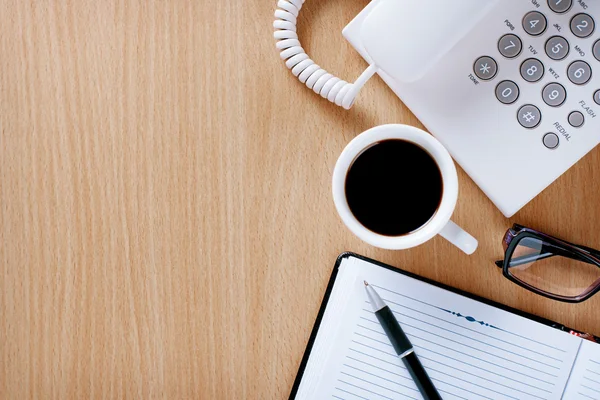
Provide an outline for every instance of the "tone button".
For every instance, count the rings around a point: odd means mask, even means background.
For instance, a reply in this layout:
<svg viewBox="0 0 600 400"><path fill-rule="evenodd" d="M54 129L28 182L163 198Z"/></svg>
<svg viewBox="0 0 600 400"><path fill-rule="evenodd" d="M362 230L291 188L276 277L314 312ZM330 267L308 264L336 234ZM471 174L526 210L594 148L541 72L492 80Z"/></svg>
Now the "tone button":
<svg viewBox="0 0 600 400"><path fill-rule="evenodd" d="M492 58L488 56L483 56L476 60L474 67L474 72L477 77L482 80L489 80L495 77L497 72L498 68L496 61Z"/></svg>

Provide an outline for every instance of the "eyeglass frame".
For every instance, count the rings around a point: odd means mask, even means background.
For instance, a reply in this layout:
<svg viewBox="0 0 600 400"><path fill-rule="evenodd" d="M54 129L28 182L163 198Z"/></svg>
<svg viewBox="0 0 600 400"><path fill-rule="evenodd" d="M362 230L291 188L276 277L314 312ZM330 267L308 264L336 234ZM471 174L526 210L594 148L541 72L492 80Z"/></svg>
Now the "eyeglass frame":
<svg viewBox="0 0 600 400"><path fill-rule="evenodd" d="M503 239L503 245L505 249L505 253L504 260L494 262L498 267L502 268L503 276L512 282L536 294L555 300L570 303L579 303L588 299L600 291L600 278L587 288L584 292L577 296L565 296L551 293L533 286L518 279L509 272L509 261L512 257L517 246L523 238L529 237L541 240L552 247L553 252L546 255L538 255L536 260L559 255L592 264L600 268L600 251L584 246L571 243L518 224L514 224L512 228L508 229Z"/></svg>

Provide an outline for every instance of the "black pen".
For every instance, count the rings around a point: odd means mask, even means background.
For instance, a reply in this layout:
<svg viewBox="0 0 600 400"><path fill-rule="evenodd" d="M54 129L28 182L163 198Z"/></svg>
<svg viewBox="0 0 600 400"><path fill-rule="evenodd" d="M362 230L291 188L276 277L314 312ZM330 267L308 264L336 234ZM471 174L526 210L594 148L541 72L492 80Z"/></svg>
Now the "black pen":
<svg viewBox="0 0 600 400"><path fill-rule="evenodd" d="M425 400L440 400L442 399L415 353L412 345L400 326L396 318L391 310L383 301L374 289L374 288L364 281L366 292L375 314L396 352L403 362L415 383Z"/></svg>

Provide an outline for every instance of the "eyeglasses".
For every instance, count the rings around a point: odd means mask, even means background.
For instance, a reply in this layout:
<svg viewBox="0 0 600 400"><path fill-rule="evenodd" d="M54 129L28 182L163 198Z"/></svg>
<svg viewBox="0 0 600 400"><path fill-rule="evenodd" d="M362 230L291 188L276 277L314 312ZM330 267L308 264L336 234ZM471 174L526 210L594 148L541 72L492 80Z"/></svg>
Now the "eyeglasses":
<svg viewBox="0 0 600 400"><path fill-rule="evenodd" d="M496 261L496 265L503 269L503 275L513 282L533 292L549 298L565 302L575 303L585 301L600 290L600 251L567 242L526 227L516 224L507 231L503 241L505 256L503 261Z"/></svg>

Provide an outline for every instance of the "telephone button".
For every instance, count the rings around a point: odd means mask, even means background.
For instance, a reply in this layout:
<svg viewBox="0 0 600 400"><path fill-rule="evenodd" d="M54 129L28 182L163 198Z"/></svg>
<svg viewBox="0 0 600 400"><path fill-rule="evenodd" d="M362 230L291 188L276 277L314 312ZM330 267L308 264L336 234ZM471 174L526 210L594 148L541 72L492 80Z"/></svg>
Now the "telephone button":
<svg viewBox="0 0 600 400"><path fill-rule="evenodd" d="M547 133L543 138L543 142L544 146L551 150L556 149L559 145L560 140L559 139L558 135L554 133Z"/></svg>
<svg viewBox="0 0 600 400"><path fill-rule="evenodd" d="M561 60L565 58L569 53L570 47L568 41L564 37L558 36L553 36L546 42L545 49L547 56L553 60Z"/></svg>
<svg viewBox="0 0 600 400"><path fill-rule="evenodd" d="M591 78L592 74L592 70L589 64L583 61L578 60L570 64L567 70L567 76L571 82L577 85L583 85L587 83Z"/></svg>
<svg viewBox="0 0 600 400"><path fill-rule="evenodd" d="M512 81L506 80L499 83L496 88L496 96L499 101L504 104L512 104L518 99L520 91L518 85Z"/></svg>
<svg viewBox="0 0 600 400"><path fill-rule="evenodd" d="M568 12L572 5L572 0L548 0L548 5L551 10L557 13L563 13Z"/></svg>
<svg viewBox="0 0 600 400"><path fill-rule="evenodd" d="M594 94L594 100L599 106L600 104L600 90L597 90Z"/></svg>
<svg viewBox="0 0 600 400"><path fill-rule="evenodd" d="M528 104L530 105L525 105L521 107L518 111L517 117L520 124L524 127L530 129L537 127L540 123L542 118L541 111L536 106Z"/></svg>
<svg viewBox="0 0 600 400"><path fill-rule="evenodd" d="M545 70L542 62L533 58L531 58L524 61L521 65L520 71L523 78L528 82L536 82L540 80L544 75Z"/></svg>
<svg viewBox="0 0 600 400"><path fill-rule="evenodd" d="M537 11L531 11L525 15L522 22L524 30L530 35L534 36L538 36L545 32L547 25L547 21L545 16L541 13Z"/></svg>
<svg viewBox="0 0 600 400"><path fill-rule="evenodd" d="M569 114L568 119L569 124L574 127L577 128L582 127L585 121L584 115L580 112L578 111L574 111Z"/></svg>
<svg viewBox="0 0 600 400"><path fill-rule="evenodd" d="M565 102L567 95L566 89L561 85L557 83L551 83L546 85L542 91L542 98L546 104L552 107L559 107Z"/></svg>
<svg viewBox="0 0 600 400"><path fill-rule="evenodd" d="M595 58L599 61L600 61L600 40L596 41L593 47L593 54Z"/></svg>
<svg viewBox="0 0 600 400"><path fill-rule="evenodd" d="M594 32L595 28L595 24L593 19L589 14L581 13L574 16L571 21L570 25L572 33L576 36L580 38L586 38L590 36Z"/></svg>
<svg viewBox="0 0 600 400"><path fill-rule="evenodd" d="M482 80L490 80L494 78L498 71L498 67L496 61L492 58L488 56L484 56L477 59L474 65L474 72L477 77Z"/></svg>
<svg viewBox="0 0 600 400"><path fill-rule="evenodd" d="M513 34L507 34L502 36L498 43L498 47L499 51L504 57L509 58L514 58L518 56L521 52L522 48L522 43L521 39L517 36Z"/></svg>

